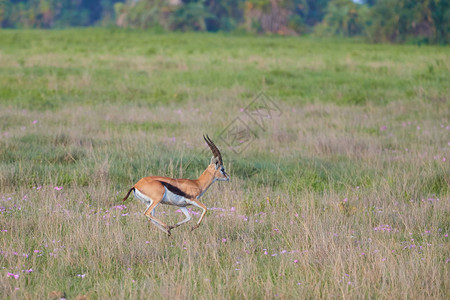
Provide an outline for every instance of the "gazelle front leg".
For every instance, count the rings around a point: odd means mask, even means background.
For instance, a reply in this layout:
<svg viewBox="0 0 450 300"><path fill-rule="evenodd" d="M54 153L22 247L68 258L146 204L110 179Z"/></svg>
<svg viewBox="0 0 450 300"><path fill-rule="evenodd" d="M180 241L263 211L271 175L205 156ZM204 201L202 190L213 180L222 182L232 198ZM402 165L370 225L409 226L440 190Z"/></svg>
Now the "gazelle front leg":
<svg viewBox="0 0 450 300"><path fill-rule="evenodd" d="M202 203L195 199L191 199L193 205L197 207L202 209L203 211L199 220L196 225L194 225L191 229L191 231L199 227L207 211L207 207Z"/></svg>
<svg viewBox="0 0 450 300"><path fill-rule="evenodd" d="M184 214L186 217L185 219L178 223L172 226L169 226L169 229L173 229L191 220L192 218L189 213L186 207L180 207L180 209Z"/></svg>

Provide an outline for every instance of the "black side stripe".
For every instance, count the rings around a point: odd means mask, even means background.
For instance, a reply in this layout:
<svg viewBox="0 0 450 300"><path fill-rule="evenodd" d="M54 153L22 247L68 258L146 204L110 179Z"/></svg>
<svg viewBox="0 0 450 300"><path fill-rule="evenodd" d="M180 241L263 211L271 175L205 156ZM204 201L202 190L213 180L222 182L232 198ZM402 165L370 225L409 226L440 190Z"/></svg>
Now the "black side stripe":
<svg viewBox="0 0 450 300"><path fill-rule="evenodd" d="M158 181L162 184L171 192L179 196L181 196L188 199L192 199L193 197L190 195L185 193L175 186L166 182L160 181Z"/></svg>

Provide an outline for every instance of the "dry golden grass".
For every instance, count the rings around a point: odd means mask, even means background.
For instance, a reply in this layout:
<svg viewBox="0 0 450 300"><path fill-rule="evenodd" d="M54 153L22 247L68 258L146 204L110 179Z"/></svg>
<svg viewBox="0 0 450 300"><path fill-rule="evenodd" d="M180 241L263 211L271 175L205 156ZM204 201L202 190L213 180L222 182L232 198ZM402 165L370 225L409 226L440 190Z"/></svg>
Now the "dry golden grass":
<svg viewBox="0 0 450 300"><path fill-rule="evenodd" d="M126 208L118 206L128 187L142 175L158 174L176 176L183 172L178 164L184 153L202 151L198 132L204 132L202 124L214 124L218 129L232 114L214 120L201 106L198 112L186 105L181 118L174 108L143 109L139 108L101 107L93 109L71 107L55 113L11 110L1 112L20 123L8 129L8 135L2 137L7 144L28 135L51 136L56 141L65 133L64 148L79 147L85 149L87 157L69 164L79 174L89 174L86 184L70 183L57 190L59 175L47 169L48 178L34 178L43 185L15 186L8 179L7 169L2 171L2 195L1 242L3 275L0 280L4 295L10 298L43 297L54 291L63 291L70 298L81 295L93 298L281 298L379 297L384 298L446 298L448 281L448 229L449 197L448 188L442 187L438 195L424 194L423 182L440 174L448 181L448 164L441 159L449 153L444 142L449 130L441 127L440 112L434 111L434 120L422 120L406 127L388 117L392 107L356 108L316 105L288 109L283 104L284 116L270 121L270 128L258 138L247 151L238 156L224 149L225 161L232 176L232 182L215 184L202 199L210 209L202 227L191 233L188 225L173 231L174 237L168 238L154 227L142 214L144 207L134 199L126 203ZM245 171L234 172L234 166L242 161L259 162L253 156L268 152L268 161L286 161L295 166L286 175L281 164L278 175L268 174L260 176L279 176L278 185L259 185L257 174L245 180ZM297 159L308 161L308 157L328 162L320 166L326 174L328 187L314 192L316 178L310 179L311 187L302 187L302 168L312 168L307 162L295 167ZM117 152L143 163L136 170L124 170L130 179L117 185L110 173ZM137 130L129 134L119 128L130 121L177 124L174 133L163 128L156 132ZM162 165L154 169L155 161L142 159L148 152L159 151L157 145L164 145L168 155L160 158ZM156 210L161 218L173 222L182 218L175 208L161 206ZM355 186L348 182L338 182L340 171L354 173L362 185ZM334 170L339 161L349 161L349 170ZM377 132L371 139L362 129L374 127ZM195 168L199 170L208 163L208 153ZM226 110L227 102L214 105L216 111ZM14 172L26 172L26 166L14 165ZM351 164L370 172L363 176ZM19 274L18 280L8 277L6 273ZM101 126L104 122L115 123L115 127ZM393 143L396 149L386 148ZM415 109L408 107L405 113Z"/></svg>

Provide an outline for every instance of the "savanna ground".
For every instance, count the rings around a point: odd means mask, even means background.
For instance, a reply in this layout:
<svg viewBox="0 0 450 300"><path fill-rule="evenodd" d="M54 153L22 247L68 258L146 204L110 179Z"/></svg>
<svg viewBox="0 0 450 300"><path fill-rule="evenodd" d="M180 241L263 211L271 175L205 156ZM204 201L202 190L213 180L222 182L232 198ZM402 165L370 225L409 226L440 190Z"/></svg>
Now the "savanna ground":
<svg viewBox="0 0 450 300"><path fill-rule="evenodd" d="M357 41L319 40L311 38L260 37L195 34L162 34L134 31L98 29L77 29L56 31L0 31L0 296L7 299L75 298L83 295L91 299L126 298L262 299L339 298L449 299L450 167L450 53L448 47L421 47L409 45L368 45ZM211 157L201 136L207 132L222 151L226 168L232 179L230 183L215 183L201 199L210 209L201 227L190 233L190 228L199 216L197 209L192 222L173 230L170 239L143 217L144 205L131 198L122 206L121 197L142 176L155 175L195 178L205 169ZM218 136L237 116L257 135L245 150L233 152ZM263 90L280 111L264 121L264 131L247 116L243 110ZM160 205L156 216L172 224L184 217L174 207Z"/></svg>

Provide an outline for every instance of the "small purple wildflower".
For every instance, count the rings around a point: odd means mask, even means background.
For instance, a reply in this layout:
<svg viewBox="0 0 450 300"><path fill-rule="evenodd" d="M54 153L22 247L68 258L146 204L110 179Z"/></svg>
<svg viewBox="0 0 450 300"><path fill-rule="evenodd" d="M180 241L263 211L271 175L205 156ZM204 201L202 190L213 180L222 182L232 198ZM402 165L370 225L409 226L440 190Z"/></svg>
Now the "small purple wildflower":
<svg viewBox="0 0 450 300"><path fill-rule="evenodd" d="M118 206L114 206L111 208L118 210L122 210L128 208L124 205L116 205Z"/></svg>
<svg viewBox="0 0 450 300"><path fill-rule="evenodd" d="M20 275L18 274L16 274L8 272L7 275L7 277L12 277L16 279L18 279Z"/></svg>

